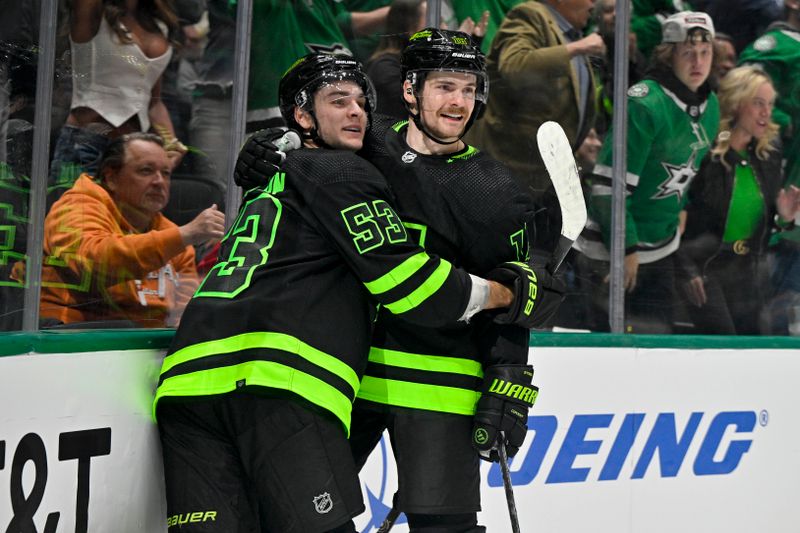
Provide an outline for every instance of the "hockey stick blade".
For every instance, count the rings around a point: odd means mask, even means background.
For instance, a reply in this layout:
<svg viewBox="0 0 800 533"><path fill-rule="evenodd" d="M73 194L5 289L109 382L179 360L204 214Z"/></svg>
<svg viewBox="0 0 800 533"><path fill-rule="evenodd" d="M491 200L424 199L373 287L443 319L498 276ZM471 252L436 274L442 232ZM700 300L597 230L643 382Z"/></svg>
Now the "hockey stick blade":
<svg viewBox="0 0 800 533"><path fill-rule="evenodd" d="M562 222L561 235L552 256L547 265L547 269L551 274L555 274L572 245L585 226L587 218L587 212L577 168L570 144L563 130L559 124L553 121L547 121L540 126L537 133L537 142L541 157L548 172L560 205Z"/></svg>
<svg viewBox="0 0 800 533"><path fill-rule="evenodd" d="M497 443L497 447L504 486L512 528L512 533L520 533L520 529L513 491L508 464L508 459L505 444L505 431L500 431L499 441Z"/></svg>

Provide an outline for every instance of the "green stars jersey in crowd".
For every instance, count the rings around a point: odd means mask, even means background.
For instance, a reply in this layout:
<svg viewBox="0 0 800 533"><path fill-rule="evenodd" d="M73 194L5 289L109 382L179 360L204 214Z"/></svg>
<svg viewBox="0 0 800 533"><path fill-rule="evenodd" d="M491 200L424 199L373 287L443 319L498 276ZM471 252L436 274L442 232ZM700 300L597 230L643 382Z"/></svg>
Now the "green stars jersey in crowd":
<svg viewBox="0 0 800 533"><path fill-rule="evenodd" d="M685 111L686 105L675 95L653 80L646 80L631 87L628 92L629 115L628 120L627 164L626 235L625 246L628 252L637 251L641 263L654 262L672 253L678 246L677 230L680 210L685 206L688 187L717 134L720 115L717 97L712 92L700 109L697 121L691 120ZM608 260L607 247L610 243L612 143L605 143L592 176L592 187L589 205L590 222L579 243L582 251L594 259Z"/></svg>

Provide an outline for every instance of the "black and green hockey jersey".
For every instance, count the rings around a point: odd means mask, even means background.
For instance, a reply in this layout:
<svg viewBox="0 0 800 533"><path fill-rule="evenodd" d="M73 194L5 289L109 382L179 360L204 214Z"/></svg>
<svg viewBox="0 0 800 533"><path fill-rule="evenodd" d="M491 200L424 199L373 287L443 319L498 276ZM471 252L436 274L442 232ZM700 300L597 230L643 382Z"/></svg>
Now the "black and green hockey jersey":
<svg viewBox="0 0 800 533"><path fill-rule="evenodd" d="M662 259L676 250L680 240L678 232L679 214L686 202L686 191L717 134L720 116L718 100L713 93L693 110L676 95L654 80L648 79L634 85L628 91L628 109L625 241L626 253L638 252L640 263L649 263ZM611 231L611 208L612 142L605 142L590 179L589 219L586 229L576 243L578 249L593 259L607 260ZM613 129L607 133L607 139L613 139Z"/></svg>
<svg viewBox="0 0 800 533"><path fill-rule="evenodd" d="M524 260L530 255L526 223L532 216L530 200L504 166L471 146L458 153L440 156L419 154L405 143L407 124L403 122L393 125L384 117L375 119L362 154L379 168L390 184L396 199L395 205L411 237L427 250L477 275L483 275L502 262ZM368 365L358 397L362 405L382 409L401 407L473 415L485 365L527 362L529 332L524 328L495 325L489 316L476 315L469 324L462 322L441 327L412 324L381 309L376 326Z"/></svg>
<svg viewBox="0 0 800 533"><path fill-rule="evenodd" d="M268 187L248 190L235 221L221 243L220 262L209 272L186 309L162 367L155 403L166 397L207 396L227 393L244 387L268 394L291 394L333 413L349 430L351 408L366 364L377 301L384 310L411 320L440 325L458 320L466 309L471 289L470 277L447 262L428 255L408 238L407 231L391 206L390 192L385 180L374 167L351 152L319 149L303 149L290 152L281 172L272 177Z"/></svg>

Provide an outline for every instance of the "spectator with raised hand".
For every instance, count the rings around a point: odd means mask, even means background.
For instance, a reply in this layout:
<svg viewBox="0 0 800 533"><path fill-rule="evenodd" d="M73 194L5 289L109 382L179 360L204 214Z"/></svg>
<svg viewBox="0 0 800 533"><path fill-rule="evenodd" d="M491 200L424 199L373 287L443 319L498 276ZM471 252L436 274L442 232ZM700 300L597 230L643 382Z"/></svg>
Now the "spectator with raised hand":
<svg viewBox="0 0 800 533"><path fill-rule="evenodd" d="M707 82L712 65L714 28L710 18L703 12L682 12L667 18L663 28L663 41L654 51L654 62L644 80L628 89L627 173L626 177L624 286L626 291L626 331L637 333L666 333L672 330L673 312L676 302L674 254L680 243L681 212L686 202L685 194L716 134L719 124L719 105ZM575 243L596 264L582 276L594 276L598 291L607 290L608 249L613 229L611 223L612 143L605 143L592 175L587 228ZM607 135L613 139L613 127Z"/></svg>
<svg viewBox="0 0 800 533"><path fill-rule="evenodd" d="M168 111L160 97L162 75L170 60L179 27L176 14L167 0L72 0L69 23L72 58L72 81L73 85L71 111L56 143L49 180L51 202L72 185L82 172L94 174L101 154L113 139L125 133L154 131L164 138L166 148L174 166L186 151L186 147L176 138Z"/></svg>
<svg viewBox="0 0 800 533"><path fill-rule="evenodd" d="M778 138L778 126L770 119L776 93L768 75L756 67L746 66L733 69L722 79L718 93L721 113L720 132L716 144L706 157L688 192L686 228L678 255L687 279L685 286L690 304L687 309L698 334L757 334L762 332L760 316L769 293L766 260L767 248L772 231L791 228L798 208L798 188L782 189L781 156ZM747 291L741 291L741 282L747 279Z"/></svg>
<svg viewBox="0 0 800 533"><path fill-rule="evenodd" d="M542 2L530 1L518 5L509 11L496 34L487 59L487 70L492 86L492 96L487 105L483 118L477 121L466 137L467 141L507 165L515 176L528 188L531 195L538 200L550 186L549 178L536 148L536 134L539 126L547 120L556 120L562 125L574 149L578 148L594 123L594 77L586 56L604 54L605 47L599 33L583 37L581 32L589 20L595 0L547 0Z"/></svg>
<svg viewBox="0 0 800 533"><path fill-rule="evenodd" d="M495 34L508 11L526 0L458 0L453 3L453 8L457 19L462 26L458 29L467 33L472 33L471 28L463 26L463 22L476 21L484 26L480 40L476 42L484 52L488 52Z"/></svg>
<svg viewBox="0 0 800 533"><path fill-rule="evenodd" d="M377 97L377 112L401 120L407 116L402 95L401 54L406 45L411 34L424 27L427 13L427 2L423 0L395 0L391 3L387 20L385 34L381 36L379 43L373 54L365 64L366 71L375 86Z"/></svg>
<svg viewBox="0 0 800 533"><path fill-rule="evenodd" d="M44 258L40 314L48 325L124 320L145 327L168 327L176 325L185 306L198 284L194 246L223 237L224 215L213 205L180 228L160 214L169 199L169 184L172 165L160 136L150 133L130 133L114 139L104 151L96 179L85 173L53 206L45 219Z"/></svg>

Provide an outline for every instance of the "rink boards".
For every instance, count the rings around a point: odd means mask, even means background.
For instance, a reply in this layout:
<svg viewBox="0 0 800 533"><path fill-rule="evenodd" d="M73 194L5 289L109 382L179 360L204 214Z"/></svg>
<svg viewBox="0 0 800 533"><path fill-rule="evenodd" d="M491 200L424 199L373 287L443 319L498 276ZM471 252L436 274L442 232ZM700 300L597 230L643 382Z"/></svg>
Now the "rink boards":
<svg viewBox="0 0 800 533"><path fill-rule="evenodd" d="M800 428L795 401L800 365L800 343L794 339L732 339L549 334L532 338L531 357L541 391L529 423L529 437L510 467L522 532L709 532L795 532L800 521L800 507L794 502L800 491ZM164 350L172 334L167 331L34 334L3 334L0 340L0 528L32 525L40 532L166 532L166 518L157 431L150 417L150 404ZM356 519L359 531L374 532L388 509L397 479L388 445L381 443L361 476L368 511ZM482 463L483 510L479 518L490 532L511 531L499 467ZM408 531L403 517L393 531Z"/></svg>

